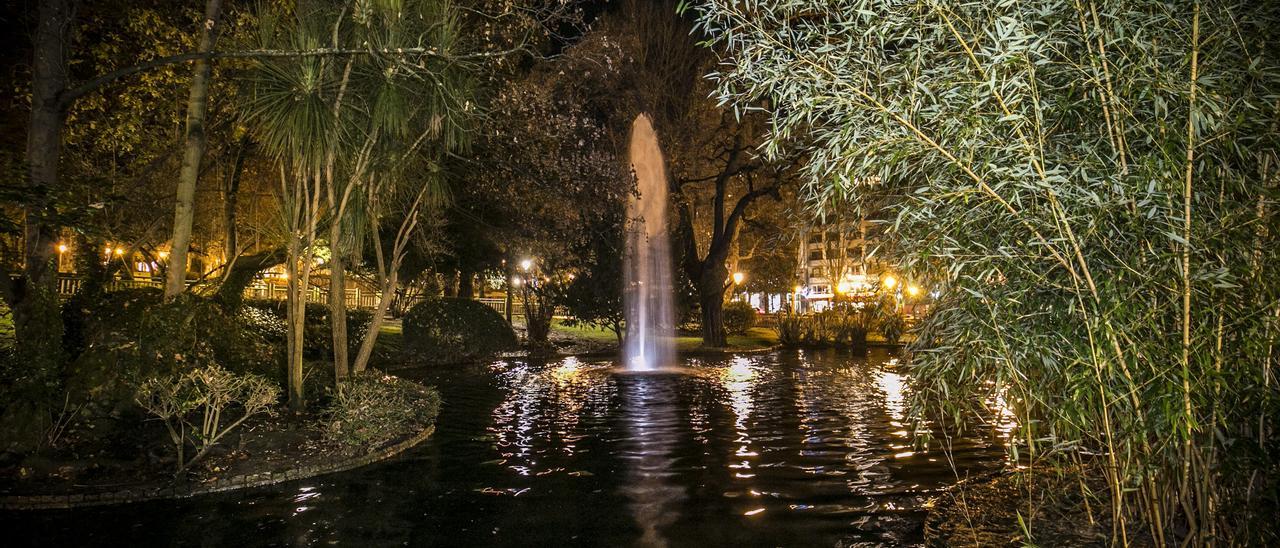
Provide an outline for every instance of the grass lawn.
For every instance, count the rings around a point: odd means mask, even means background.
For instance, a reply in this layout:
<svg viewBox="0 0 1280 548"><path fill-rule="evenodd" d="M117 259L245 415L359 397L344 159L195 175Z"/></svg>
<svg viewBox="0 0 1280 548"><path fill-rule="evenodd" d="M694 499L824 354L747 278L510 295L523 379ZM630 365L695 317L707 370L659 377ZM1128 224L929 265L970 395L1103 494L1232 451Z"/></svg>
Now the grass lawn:
<svg viewBox="0 0 1280 548"><path fill-rule="evenodd" d="M552 331L568 338L572 338L599 344L616 344L616 338L613 332L607 329L600 329L584 325L570 326L565 324L560 320L555 320L552 325ZM728 350L750 350L768 347L778 344L776 332L771 328L757 327L748 330L744 335L729 335L728 340ZM691 351L704 350L700 336L677 336L676 343L678 351Z"/></svg>

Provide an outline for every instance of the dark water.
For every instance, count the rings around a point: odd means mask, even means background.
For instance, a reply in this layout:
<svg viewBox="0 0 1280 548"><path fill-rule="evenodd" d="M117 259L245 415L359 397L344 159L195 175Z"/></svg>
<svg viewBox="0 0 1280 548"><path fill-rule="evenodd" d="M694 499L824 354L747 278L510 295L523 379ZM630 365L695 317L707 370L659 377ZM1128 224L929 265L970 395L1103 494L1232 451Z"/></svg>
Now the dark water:
<svg viewBox="0 0 1280 548"><path fill-rule="evenodd" d="M377 546L606 545L733 546L890 546L919 544L926 501L940 488L967 474L1005 465L1000 437L953 440L950 456L939 450L913 451L902 419L905 379L894 370L892 356L875 351L867 358L834 353L785 353L687 362L682 374L616 374L611 364L568 359L551 363L503 362L458 369L401 373L438 386L445 400L435 437L393 460L354 471L247 491L182 500L67 511L0 514L6 545Z"/></svg>

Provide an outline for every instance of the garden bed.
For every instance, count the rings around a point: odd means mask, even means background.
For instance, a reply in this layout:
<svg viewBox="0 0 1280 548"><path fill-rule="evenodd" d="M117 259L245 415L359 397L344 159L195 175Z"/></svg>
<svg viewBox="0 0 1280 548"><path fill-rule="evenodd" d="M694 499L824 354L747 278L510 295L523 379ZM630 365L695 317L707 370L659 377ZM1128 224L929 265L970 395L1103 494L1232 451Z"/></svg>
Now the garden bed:
<svg viewBox="0 0 1280 548"><path fill-rule="evenodd" d="M175 478L173 448L164 444L164 428L152 421L107 439L84 435L83 440L69 439L59 449L0 464L0 508L21 509L60 508L181 497L282 482L355 468L393 456L425 440L433 431L438 398L433 390L393 377L367 375L365 398L374 393L398 408L396 412L371 417L362 401L350 406L359 410L340 417L319 411L298 415L257 416L247 421L181 477ZM396 386L394 397L386 397L384 386ZM405 406L422 410L418 412L398 412ZM351 388L350 393L360 398L361 390Z"/></svg>

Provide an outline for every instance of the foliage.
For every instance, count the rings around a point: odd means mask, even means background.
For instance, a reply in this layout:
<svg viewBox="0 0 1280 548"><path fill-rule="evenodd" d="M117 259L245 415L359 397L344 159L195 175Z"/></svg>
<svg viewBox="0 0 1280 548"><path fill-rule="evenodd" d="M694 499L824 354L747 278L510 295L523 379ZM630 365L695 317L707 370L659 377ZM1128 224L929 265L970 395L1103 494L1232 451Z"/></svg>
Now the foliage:
<svg viewBox="0 0 1280 548"><path fill-rule="evenodd" d="M1015 453L1068 460L1084 457L1107 479L1116 544L1144 533L1157 544L1209 542L1217 533L1258 540L1263 535L1239 512L1256 482L1274 484L1278 404L1275 379L1280 292L1276 168L1280 67L1273 52L1280 7L1274 3L1137 0L1103 3L1044 0L1001 2L791 0L764 4L709 0L697 5L700 27L731 57L718 71L718 99L752 111L766 105L772 121L763 151L770 157L797 150L807 155L807 189L815 205L843 195L865 212L892 196L889 258L942 283L942 298L923 326L913 363L915 416L938 410L957 421L995 396L1009 402L1020 426Z"/></svg>
<svg viewBox="0 0 1280 548"><path fill-rule="evenodd" d="M214 302L188 294L168 303L162 303L158 289L104 292L95 300L72 299L68 302L65 318L82 342L84 351L72 360L66 372L66 383L74 401L89 402L93 414L114 414L132 400L132 389L147 379L173 374L199 363L220 363L235 373L254 373L272 376L276 369L276 352L268 340L246 328Z"/></svg>
<svg viewBox="0 0 1280 548"><path fill-rule="evenodd" d="M284 344L287 335L286 316L286 302L279 300L253 300L245 302L236 313L240 322L260 335L276 344ZM330 310L326 305L308 302L305 307L304 340L303 353L309 360L326 359L332 356L333 343L330 324ZM350 351L354 352L372 324L372 313L366 309L347 309L347 324L349 333L348 346Z"/></svg>
<svg viewBox="0 0 1280 548"><path fill-rule="evenodd" d="M480 302L464 299L442 298L428 298L413 307L403 319L404 349L409 360L433 363L450 363L482 359L498 353L515 349L518 343L514 331L496 311Z"/></svg>
<svg viewBox="0 0 1280 548"><path fill-rule="evenodd" d="M320 427L327 439L349 447L376 447L406 433L412 428L416 431L434 422L440 406L440 398L437 391L397 377L370 373L356 375L340 383L338 390L322 412Z"/></svg>
<svg viewBox="0 0 1280 548"><path fill-rule="evenodd" d="M775 327L778 337L779 344L784 347L798 347L801 343L805 321L803 316L788 311L788 312L780 316Z"/></svg>
<svg viewBox="0 0 1280 548"><path fill-rule="evenodd" d="M161 420L165 425L176 452L176 474L180 474L204 456L222 438L252 416L271 413L271 407L279 398L280 388L274 383L260 376L252 374L237 375L216 365L208 365L189 370L184 373L154 378L144 382L137 388L136 403ZM185 457L187 443L192 444L196 452L189 458ZM234 408L239 408L240 414L232 420Z"/></svg>
<svg viewBox="0 0 1280 548"><path fill-rule="evenodd" d="M623 297L623 273L621 209L620 204L597 228L593 237L577 252L582 259L581 267L567 285L560 299L560 303L572 317L566 323L573 325L580 323L610 329L620 340L624 320Z"/></svg>
<svg viewBox="0 0 1280 548"><path fill-rule="evenodd" d="M875 329L874 311L868 307L842 303L823 311L808 315L786 314L779 318L776 328L780 345L791 347L804 346L819 347L844 347L860 349L866 347L868 333Z"/></svg>
<svg viewBox="0 0 1280 548"><path fill-rule="evenodd" d="M737 300L729 303L724 306L723 315L724 325L729 334L738 335L744 334L747 330L755 326L757 319L755 310L748 302L741 300Z"/></svg>

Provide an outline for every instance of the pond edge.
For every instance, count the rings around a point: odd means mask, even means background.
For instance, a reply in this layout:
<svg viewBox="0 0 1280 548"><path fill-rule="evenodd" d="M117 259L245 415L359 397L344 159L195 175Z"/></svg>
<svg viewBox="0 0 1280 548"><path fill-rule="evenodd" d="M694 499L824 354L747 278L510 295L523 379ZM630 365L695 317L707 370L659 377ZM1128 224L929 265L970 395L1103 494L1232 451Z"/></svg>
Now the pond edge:
<svg viewBox="0 0 1280 548"><path fill-rule="evenodd" d="M351 470L393 457L423 442L434 433L436 425L432 424L413 436L371 452L334 462L283 470L239 475L193 486L139 487L109 492L82 494L36 495L0 495L0 510L33 510L66 509L192 497L209 494L270 485Z"/></svg>

